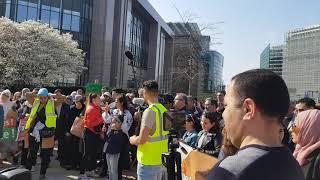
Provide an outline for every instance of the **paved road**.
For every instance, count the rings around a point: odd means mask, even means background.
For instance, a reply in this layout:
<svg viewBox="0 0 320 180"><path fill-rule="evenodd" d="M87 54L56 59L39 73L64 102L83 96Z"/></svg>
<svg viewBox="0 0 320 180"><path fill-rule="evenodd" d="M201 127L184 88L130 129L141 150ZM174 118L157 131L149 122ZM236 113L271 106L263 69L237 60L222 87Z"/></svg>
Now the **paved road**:
<svg viewBox="0 0 320 180"><path fill-rule="evenodd" d="M77 179L79 174L79 171L75 171L75 170L68 171L64 169L59 166L59 162L55 160L53 160L52 162L51 160L50 166L47 171L46 178L47 176L47 180L68 180ZM133 170L127 171L125 171L123 176L123 180L132 180L136 179L136 177L134 168ZM39 178L40 164L39 159L38 157L38 162L36 167L35 169L36 171L32 173L33 180L37 180ZM92 180L99 180L106 179L108 178L92 178Z"/></svg>

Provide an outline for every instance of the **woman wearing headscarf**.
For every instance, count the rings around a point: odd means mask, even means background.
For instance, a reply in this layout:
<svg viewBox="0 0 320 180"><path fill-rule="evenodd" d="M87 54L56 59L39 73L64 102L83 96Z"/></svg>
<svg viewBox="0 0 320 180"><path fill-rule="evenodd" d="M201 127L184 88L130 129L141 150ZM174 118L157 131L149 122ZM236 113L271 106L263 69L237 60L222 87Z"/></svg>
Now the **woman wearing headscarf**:
<svg viewBox="0 0 320 180"><path fill-rule="evenodd" d="M315 110L310 110L302 112L298 114L292 128L292 138L294 143L296 143L296 147L293 155L296 159L300 165L304 173L306 180L320 180L320 110L313 109Z"/></svg>

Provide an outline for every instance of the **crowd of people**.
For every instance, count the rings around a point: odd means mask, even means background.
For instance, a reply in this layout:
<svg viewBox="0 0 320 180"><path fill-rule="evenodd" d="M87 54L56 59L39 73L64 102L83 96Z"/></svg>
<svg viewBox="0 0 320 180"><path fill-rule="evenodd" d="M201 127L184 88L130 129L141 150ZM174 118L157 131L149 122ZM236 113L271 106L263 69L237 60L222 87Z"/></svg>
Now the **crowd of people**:
<svg viewBox="0 0 320 180"><path fill-rule="evenodd" d="M286 180L299 179L315 180L320 178L320 113L314 100L306 97L296 102L289 102L288 90L282 78L268 70L251 70L237 75L232 80L226 91L220 91L203 101L183 93L159 95L158 84L154 81L146 81L141 89L136 93L132 92L128 93L121 89L113 89L110 94L106 88L102 88L101 93L91 93L86 96L82 88L65 96L60 88L51 93L45 88L36 88L31 91L26 87L19 92L15 92L13 96L8 89L2 91L0 97L0 127L3 127L6 120L16 113L16 129L24 124L24 131L25 135L23 139L17 138L19 146L19 153L11 151L11 148L2 148L0 159L8 158L2 154L13 155L17 161L17 154L20 154L20 164L32 172L36 164L37 154L40 148L41 166L39 179L46 179L45 175L52 157L54 145L57 141L58 150L56 159L60 162L60 166L68 170L80 170L79 179L108 176L110 180L122 179L122 170L128 169L137 164L137 179L161 179L165 174L165 169L162 165L161 153L168 152L168 125L175 129L181 141L199 151L221 160L211 170L207 179L281 179ZM83 129L81 136L76 135L71 132L77 118L83 120L81 125ZM5 142L0 142L2 147Z"/></svg>

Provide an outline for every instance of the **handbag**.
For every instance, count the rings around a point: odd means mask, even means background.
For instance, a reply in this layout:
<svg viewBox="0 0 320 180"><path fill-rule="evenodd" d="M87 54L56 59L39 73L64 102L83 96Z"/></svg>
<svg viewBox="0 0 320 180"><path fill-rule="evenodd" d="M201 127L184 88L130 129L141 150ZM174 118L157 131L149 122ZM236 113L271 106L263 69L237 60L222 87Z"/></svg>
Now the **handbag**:
<svg viewBox="0 0 320 180"><path fill-rule="evenodd" d="M76 117L70 130L70 133L77 137L82 138L83 138L84 127L83 126L84 119L80 117Z"/></svg>

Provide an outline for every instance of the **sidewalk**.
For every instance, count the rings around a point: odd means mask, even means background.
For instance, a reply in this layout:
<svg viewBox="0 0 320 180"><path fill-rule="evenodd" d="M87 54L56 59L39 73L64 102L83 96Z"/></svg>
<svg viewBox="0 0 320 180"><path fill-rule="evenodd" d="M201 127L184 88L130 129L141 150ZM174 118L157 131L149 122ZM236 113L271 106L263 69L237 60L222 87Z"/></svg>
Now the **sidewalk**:
<svg viewBox="0 0 320 180"><path fill-rule="evenodd" d="M68 171L63 168L61 168L58 161L57 160L53 160L52 162L51 160L50 166L47 171L46 178L47 176L47 180L68 180L77 179L79 175L79 171L72 170ZM135 180L136 178L136 172L135 168L129 171L124 171L123 174L123 180ZM35 169L36 171L32 173L32 178L33 180L37 180L39 177L40 165L38 162L37 165ZM104 178L91 178L91 180L98 180L107 179L106 177ZM38 160L39 162L39 157Z"/></svg>

